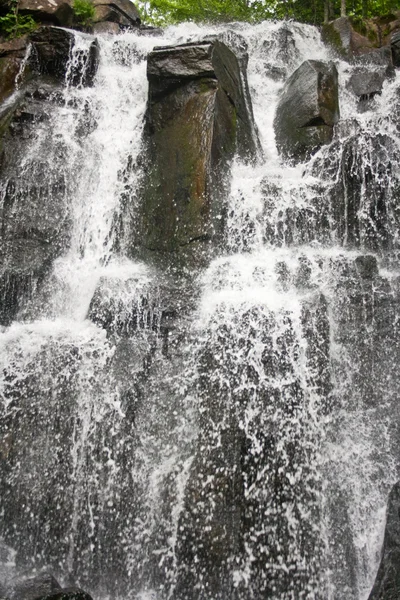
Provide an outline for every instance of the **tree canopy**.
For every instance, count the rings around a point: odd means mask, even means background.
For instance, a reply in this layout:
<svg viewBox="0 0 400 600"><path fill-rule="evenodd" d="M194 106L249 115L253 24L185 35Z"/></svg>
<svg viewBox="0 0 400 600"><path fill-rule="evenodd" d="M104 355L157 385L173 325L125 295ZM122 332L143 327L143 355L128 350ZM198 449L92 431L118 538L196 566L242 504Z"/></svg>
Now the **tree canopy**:
<svg viewBox="0 0 400 600"><path fill-rule="evenodd" d="M206 22L221 22L238 21L257 22L267 19L275 18L279 19L290 18L303 22L319 24L328 18L333 19L346 13L351 16L367 18L386 14L398 8L398 0L334 0L146 0L138 1L145 22L159 25L179 23L183 21Z"/></svg>

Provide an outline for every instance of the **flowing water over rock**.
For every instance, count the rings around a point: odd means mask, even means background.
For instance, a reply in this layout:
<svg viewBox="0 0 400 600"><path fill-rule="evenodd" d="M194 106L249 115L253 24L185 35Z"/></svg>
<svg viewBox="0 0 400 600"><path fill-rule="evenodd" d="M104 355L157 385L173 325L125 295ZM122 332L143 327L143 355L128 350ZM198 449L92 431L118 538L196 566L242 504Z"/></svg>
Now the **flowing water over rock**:
<svg viewBox="0 0 400 600"><path fill-rule="evenodd" d="M316 29L292 22L211 29L188 25L171 28L160 38L127 33L118 37L99 37L100 63L92 88L69 80L61 95L51 97L51 115L25 143L25 152L3 183L2 210L18 235L30 217L42 236L41 222L62 224L61 244L45 272L28 283L13 322L5 317L0 339L2 409L0 425L1 536L15 551L19 571L45 567L105 598L201 600L299 599L364 600L371 589L379 562L387 494L399 473L400 439L398 402L400 345L398 249L399 154L398 77L384 82L382 93L361 104L346 86L353 67L338 61L341 119L332 141L307 162L296 166L281 161L274 142L273 121L282 82L305 60L329 60ZM223 246L208 266L187 269L128 248L127 237L136 238L143 164L140 155L147 95L146 55L154 46L196 41L221 33L233 47L243 38L249 49L248 75L254 113L264 153L258 164L234 162ZM66 78L87 55L92 38L80 36ZM9 260L19 260L19 251L11 249Z"/></svg>

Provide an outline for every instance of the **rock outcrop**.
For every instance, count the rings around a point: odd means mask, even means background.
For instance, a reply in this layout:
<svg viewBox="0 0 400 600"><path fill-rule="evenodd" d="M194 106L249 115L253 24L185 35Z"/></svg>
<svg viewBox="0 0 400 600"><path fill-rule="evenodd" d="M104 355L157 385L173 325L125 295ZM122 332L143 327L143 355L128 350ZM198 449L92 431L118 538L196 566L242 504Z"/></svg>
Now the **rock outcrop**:
<svg viewBox="0 0 400 600"><path fill-rule="evenodd" d="M347 17L341 17L323 26L322 35L325 42L336 52L343 57L348 58L354 55L362 54L368 52L374 47L372 42L367 38L356 32L352 25L351 20Z"/></svg>
<svg viewBox="0 0 400 600"><path fill-rule="evenodd" d="M24 15L31 15L38 23L48 23L64 27L71 27L74 20L74 15L72 7L72 2L69 0L19 0L19 12Z"/></svg>
<svg viewBox="0 0 400 600"><path fill-rule="evenodd" d="M374 48L389 47L393 38L400 29L400 11L394 11L391 13L370 19L357 20L350 17L341 17L322 26L322 35L323 39L330 47L335 52L340 56L351 62L356 57L369 54Z"/></svg>
<svg viewBox="0 0 400 600"><path fill-rule="evenodd" d="M147 146L146 159L149 168L144 178L142 216L142 245L151 250L174 251L198 241L209 240L222 232L224 220L225 175L231 161L236 153L245 161L256 161L260 147L253 119L251 103L245 82L246 74L234 53L223 43L216 41L155 49L148 57L149 100L146 118L145 141Z"/></svg>
<svg viewBox="0 0 400 600"><path fill-rule="evenodd" d="M368 600L397 600L400 596L400 483L398 482L393 487L390 493L388 501L386 525L381 562L378 571L374 585Z"/></svg>
<svg viewBox="0 0 400 600"><path fill-rule="evenodd" d="M94 16L93 20L95 24L101 22L111 22L126 27L138 27L141 23L140 15L135 5L129 0L94 0L93 4L95 8Z"/></svg>
<svg viewBox="0 0 400 600"><path fill-rule="evenodd" d="M278 150L286 158L301 160L311 155L323 145L329 143L333 136L333 126L339 121L338 76L336 68L333 63L327 63L320 61L309 60L304 62L291 76L285 84L276 112L274 126Z"/></svg>
<svg viewBox="0 0 400 600"><path fill-rule="evenodd" d="M30 15L37 23L50 24L65 27L79 26L73 10L73 0L20 0L19 5L19 12L24 15ZM93 0L94 16L93 20L94 24L105 22L115 23L122 28L137 28L141 23L140 15L135 5L129 0Z"/></svg>
<svg viewBox="0 0 400 600"><path fill-rule="evenodd" d="M71 58L71 55L75 42L74 32L56 27L42 27L31 34L30 39L33 46L33 53L32 60L37 59L36 66L40 75L50 75L58 80L65 81L67 70L67 66ZM85 61L76 61L70 74L70 83L75 85L79 84L85 86L93 84L93 80L97 71L99 56L99 48L96 38L90 45Z"/></svg>

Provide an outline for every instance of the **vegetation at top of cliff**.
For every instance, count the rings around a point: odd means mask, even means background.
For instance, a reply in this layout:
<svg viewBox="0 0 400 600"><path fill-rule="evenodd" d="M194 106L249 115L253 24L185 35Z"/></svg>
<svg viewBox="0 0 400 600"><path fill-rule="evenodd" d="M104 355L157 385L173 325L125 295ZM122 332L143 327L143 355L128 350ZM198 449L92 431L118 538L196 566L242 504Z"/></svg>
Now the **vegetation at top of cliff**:
<svg viewBox="0 0 400 600"><path fill-rule="evenodd" d="M273 18L279 19L290 18L307 23L320 24L345 14L349 16L367 18L384 15L398 9L398 0L143 0L138 2L144 21L154 25L165 25L174 24L185 21L204 22L222 22L237 21L256 22Z"/></svg>
<svg viewBox="0 0 400 600"><path fill-rule="evenodd" d="M33 18L29 15L20 15L18 8L18 0L11 0L8 4L9 10L6 14L0 17L0 33L8 38L12 38L19 37L25 34L30 33L37 28L37 24Z"/></svg>

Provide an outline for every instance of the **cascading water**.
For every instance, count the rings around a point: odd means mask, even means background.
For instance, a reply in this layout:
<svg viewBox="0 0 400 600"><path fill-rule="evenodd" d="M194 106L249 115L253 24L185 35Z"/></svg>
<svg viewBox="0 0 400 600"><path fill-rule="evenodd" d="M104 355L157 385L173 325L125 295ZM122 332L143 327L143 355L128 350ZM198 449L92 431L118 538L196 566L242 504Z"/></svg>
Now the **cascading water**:
<svg viewBox="0 0 400 600"><path fill-rule="evenodd" d="M400 141L392 119L399 78L386 82L383 91L362 113L343 84L340 102L342 120L331 145L320 150L308 163L294 167L280 161L274 142L273 119L282 81L306 59L330 59L315 27L288 23L266 23L256 26L229 26L245 38L249 48L248 79L265 158L258 166L234 163L223 253L202 272L195 273L190 291L179 289L179 281L149 265L126 258L117 235L125 225L124 203L129 189L129 212L134 221L138 200L133 193L141 177L140 149L147 90L145 55L155 46L198 40L225 29L187 25L170 28L159 38L129 33L116 37L99 37L100 64L93 87L68 84L53 109L50 126L40 128L18 168L20 190L31 189L33 206L38 197L53 195L70 232L40 291L32 288L17 317L0 335L2 371L1 394L1 535L16 550L19 570L47 567L108 598L245 599L249 598L365 600L372 585L379 561L387 493L398 474L399 433L392 420L396 407L399 279L396 270L398 243L396 204ZM66 77L72 77L75 61L85 61L92 37L78 35ZM99 288L106 308L92 321L87 319ZM338 61L343 83L352 68ZM46 156L49 169L45 174L37 156Z"/></svg>

